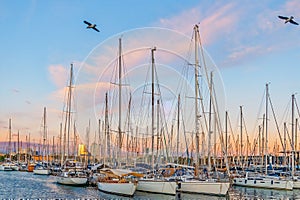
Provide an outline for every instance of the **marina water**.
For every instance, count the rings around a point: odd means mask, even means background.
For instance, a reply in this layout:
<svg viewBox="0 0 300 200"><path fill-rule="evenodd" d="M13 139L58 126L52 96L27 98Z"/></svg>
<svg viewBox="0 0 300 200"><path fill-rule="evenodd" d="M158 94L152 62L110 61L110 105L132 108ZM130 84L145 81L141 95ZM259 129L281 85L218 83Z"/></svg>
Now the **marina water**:
<svg viewBox="0 0 300 200"><path fill-rule="evenodd" d="M153 194L141 192L136 192L133 198L119 196L102 193L95 187L75 187L56 184L56 176L49 176L35 175L32 173L16 171L0 171L0 199L104 199L154 199L152 200L161 199L169 200L176 199L216 199L220 200L227 199L300 199L300 190L286 191L262 189L258 189L243 187L234 187L230 189L228 197L221 197L204 195L194 194L178 194L174 196L157 194Z"/></svg>

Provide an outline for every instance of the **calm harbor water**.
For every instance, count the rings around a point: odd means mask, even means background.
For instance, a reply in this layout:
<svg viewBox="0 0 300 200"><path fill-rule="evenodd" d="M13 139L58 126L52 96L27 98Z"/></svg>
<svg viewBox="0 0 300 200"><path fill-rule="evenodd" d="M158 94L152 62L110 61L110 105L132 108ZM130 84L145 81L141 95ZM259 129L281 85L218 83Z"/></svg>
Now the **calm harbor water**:
<svg viewBox="0 0 300 200"><path fill-rule="evenodd" d="M33 173L12 171L10 172L0 171L0 199L104 199L154 199L152 200L161 199L165 200L194 199L216 199L220 200L227 199L300 199L300 190L288 191L269 190L237 187L232 188L229 193L229 196L225 197L219 197L203 195L189 194L182 194L174 196L153 194L140 192L136 192L134 198L129 198L113 195L106 194L98 191L96 187L78 187L66 186L57 184L54 176L48 176L34 175Z"/></svg>

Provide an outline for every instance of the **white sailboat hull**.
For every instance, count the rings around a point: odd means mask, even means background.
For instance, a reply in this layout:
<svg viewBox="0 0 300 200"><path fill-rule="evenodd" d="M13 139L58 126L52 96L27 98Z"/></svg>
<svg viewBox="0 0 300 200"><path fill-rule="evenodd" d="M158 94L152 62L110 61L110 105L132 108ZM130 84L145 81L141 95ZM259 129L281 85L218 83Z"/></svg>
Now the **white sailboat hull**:
<svg viewBox="0 0 300 200"><path fill-rule="evenodd" d="M0 165L0 171L12 171L12 170L11 166L7 165Z"/></svg>
<svg viewBox="0 0 300 200"><path fill-rule="evenodd" d="M19 171L20 167L15 165L13 165L12 164L11 169L15 171Z"/></svg>
<svg viewBox="0 0 300 200"><path fill-rule="evenodd" d="M34 169L33 172L34 174L41 175L50 175L51 173L51 171L47 169Z"/></svg>
<svg viewBox="0 0 300 200"><path fill-rule="evenodd" d="M294 180L293 183L293 188L296 189L300 189L300 180Z"/></svg>
<svg viewBox="0 0 300 200"><path fill-rule="evenodd" d="M98 182L97 185L99 190L103 192L108 193L120 195L127 196L133 196L135 192L137 187L136 184L132 183L112 183L102 182Z"/></svg>
<svg viewBox="0 0 300 200"><path fill-rule="evenodd" d="M139 191L155 193L164 194L175 195L177 186L176 182L165 181L155 180L139 180L137 187L138 192Z"/></svg>
<svg viewBox="0 0 300 200"><path fill-rule="evenodd" d="M87 183L87 178L85 177L67 177L57 176L57 183L65 185L71 185L75 186L84 185Z"/></svg>
<svg viewBox="0 0 300 200"><path fill-rule="evenodd" d="M264 188L277 189L288 190L292 190L294 185L292 180L283 180L268 178L234 178L233 183L235 185L240 186L251 187Z"/></svg>
<svg viewBox="0 0 300 200"><path fill-rule="evenodd" d="M200 181L194 180L196 181L187 181L179 182L177 191L190 193L209 194L224 196L226 195L229 189L230 185L230 183L228 182L216 182Z"/></svg>

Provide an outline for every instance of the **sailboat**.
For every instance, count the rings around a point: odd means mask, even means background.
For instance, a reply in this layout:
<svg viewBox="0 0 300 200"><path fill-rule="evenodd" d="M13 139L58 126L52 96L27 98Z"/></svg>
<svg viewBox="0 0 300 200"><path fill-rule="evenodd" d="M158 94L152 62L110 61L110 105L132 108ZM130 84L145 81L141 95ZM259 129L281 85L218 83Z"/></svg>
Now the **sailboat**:
<svg viewBox="0 0 300 200"><path fill-rule="evenodd" d="M108 169L104 170L101 170L100 173L97 184L98 189L103 192L126 196L133 196L136 190L137 186L137 182L136 180L134 181L129 178L127 179L124 177L129 176L130 176L131 171L126 170L126 171L118 169ZM119 113L118 136L118 158L120 159L121 155L121 146L122 148L121 141L122 136L121 125L121 100L122 74L122 54L121 37L119 40L119 57L118 55L119 79L118 83L119 91ZM108 103L107 94L106 92L105 103L105 118L106 120L108 116ZM105 119L106 127L108 127L107 124L108 123ZM118 163L122 162L119 159ZM108 131L110 130L105 130Z"/></svg>
<svg viewBox="0 0 300 200"><path fill-rule="evenodd" d="M264 160L265 168L265 174L255 174L251 176L250 176L249 172L246 172L245 177L235 177L233 180L233 184L239 186L251 187L264 188L276 189L287 190L292 190L293 188L293 180L286 179L278 177L270 176L268 174L268 144L268 102L270 101L269 96L269 91L268 84L266 84L266 98L265 129L265 139L266 137L265 144L265 162Z"/></svg>
<svg viewBox="0 0 300 200"><path fill-rule="evenodd" d="M154 193L162 194L175 195L176 191L177 185L175 181L169 181L159 174L156 174L153 170L153 174L150 176L146 176L142 178L139 179L137 189L139 191ZM151 86L152 90L151 94L152 96L151 100L152 102L152 114L151 112L152 118L152 123L151 127L152 137L152 169L155 169L154 168L154 84L155 64L154 53L156 50L156 48L152 48L151 51L152 61L151 66L152 70L152 82Z"/></svg>
<svg viewBox="0 0 300 200"><path fill-rule="evenodd" d="M70 75L70 79L68 87L67 103L64 133L64 148L63 152L61 156L61 161L63 168L61 173L57 175L56 180L58 184L77 186L84 185L86 184L88 180L87 175L84 171L82 166L80 165L81 163L74 160L68 159L69 155L69 140L71 121L71 109L72 97L73 79L73 64L71 64ZM65 150L67 147L67 153Z"/></svg>
<svg viewBox="0 0 300 200"><path fill-rule="evenodd" d="M70 160L66 160L64 164L64 167L61 173L57 175L57 179L56 180L58 184L74 186L79 186L86 185L88 180L87 175L84 170L83 167L80 162L77 162L71 159Z"/></svg>
<svg viewBox="0 0 300 200"><path fill-rule="evenodd" d="M100 172L100 176L98 176L98 185L97 185L99 190L106 193L115 194L124 196L128 196L132 197L134 194L136 190L137 184L137 180L132 180L131 176L138 177L142 176L142 175L135 173L134 174L131 170L117 169L102 169Z"/></svg>
<svg viewBox="0 0 300 200"><path fill-rule="evenodd" d="M33 170L33 173L39 175L49 175L51 174L51 170L47 167L48 163L45 163L44 158L45 157L46 145L45 143L47 139L47 135L46 118L46 107L44 107L43 122L43 141L42 152L43 150L42 157L42 163L40 163L36 164Z"/></svg>
<svg viewBox="0 0 300 200"><path fill-rule="evenodd" d="M199 162L199 129L198 116L200 116L198 109L199 90L198 85L199 87L198 79L199 75L198 66L199 68L198 49L198 45L200 38L199 29L198 25L194 25L195 47L195 121L196 143L196 163L195 167L188 166L189 168L193 168L194 176L186 176L185 174L176 177L178 184L177 191L181 192L192 193L196 193L216 195L222 196L226 195L230 187L230 182L227 180L219 181L221 180L213 179L208 177L205 179L200 179L198 174ZM210 110L216 106L213 102L214 102L213 95L214 94L212 86L212 73L209 87L210 99ZM186 172L188 167L186 166L178 166ZM223 150L226 164L229 162L226 162L227 156L225 151ZM208 132L211 133L211 124L210 122ZM208 158L209 166L210 164L210 152ZM206 71L206 66L204 66L204 67ZM202 51L202 47L200 46ZM207 76L207 80L209 79ZM200 44L201 46L201 41ZM211 110L210 113L211 115Z"/></svg>
<svg viewBox="0 0 300 200"><path fill-rule="evenodd" d="M11 162L10 164L11 160L11 135L12 137L11 130L11 119L9 119L9 143L8 150L9 158L5 158L7 159L4 163L0 164L0 171L12 171L13 169L11 167Z"/></svg>

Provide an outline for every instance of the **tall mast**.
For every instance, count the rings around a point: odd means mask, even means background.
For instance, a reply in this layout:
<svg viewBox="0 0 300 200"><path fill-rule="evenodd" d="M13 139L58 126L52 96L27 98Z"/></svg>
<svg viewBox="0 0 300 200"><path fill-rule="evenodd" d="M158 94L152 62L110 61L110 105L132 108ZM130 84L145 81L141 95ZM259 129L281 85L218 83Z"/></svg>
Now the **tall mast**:
<svg viewBox="0 0 300 200"><path fill-rule="evenodd" d="M43 151L42 160L44 163L44 157L46 153L46 146L47 134L46 119L46 107L44 107L44 113L43 120L44 118L43 123Z"/></svg>
<svg viewBox="0 0 300 200"><path fill-rule="evenodd" d="M159 108L160 110L159 100L157 100L157 128L156 126L157 132L157 150L156 154L158 159L159 154L160 146L159 148L160 144L160 137L159 122Z"/></svg>
<svg viewBox="0 0 300 200"><path fill-rule="evenodd" d="M73 75L73 64L71 64L70 73L70 78L68 88L67 105L66 111L66 115L64 127L64 134L63 151L63 156L67 158L68 158L69 154L69 149L70 135L71 117L71 105L72 93ZM67 146L66 144L67 142ZM67 147L67 151L66 149Z"/></svg>
<svg viewBox="0 0 300 200"><path fill-rule="evenodd" d="M122 97L121 92L122 84L121 80L122 76L122 54L121 56L122 51L121 42L121 38L119 38L119 85L118 83L119 89L119 117L118 134L119 134L118 141L118 147L119 147L118 151L118 155L119 163L118 161L119 165L121 161L120 162L121 154L121 149L122 145L121 143L122 139L121 124L122 123L121 120L121 95Z"/></svg>
<svg viewBox="0 0 300 200"><path fill-rule="evenodd" d="M138 132L138 126L136 126L136 130L135 139L136 137L135 142L135 153L137 154L135 154L137 158L138 156L138 136L137 138ZM134 163L134 167L136 167L136 160Z"/></svg>
<svg viewBox="0 0 300 200"><path fill-rule="evenodd" d="M128 106L128 114L127 125L127 129L128 133L127 134L126 149L126 159L128 162L129 158L129 150L130 150L129 146L129 142L131 130L130 122L131 110L131 101L132 97L130 93L130 96Z"/></svg>
<svg viewBox="0 0 300 200"><path fill-rule="evenodd" d="M70 134L71 118L71 111L72 91L73 71L73 64L71 64L70 75L69 91L68 102L68 107L67 105L68 111L67 110L68 120L68 126L67 135L68 139L67 150L67 156L69 156L70 138Z"/></svg>
<svg viewBox="0 0 300 200"><path fill-rule="evenodd" d="M11 131L11 117L9 120L9 146L8 150L10 162L11 162L11 150L12 152L11 143L12 134Z"/></svg>
<svg viewBox="0 0 300 200"><path fill-rule="evenodd" d="M263 123L261 127L262 127L261 136L261 163L263 166L264 161L265 151L265 119L266 121L265 116L265 114L263 114Z"/></svg>
<svg viewBox="0 0 300 200"><path fill-rule="evenodd" d="M111 154L110 149L110 136L109 131L108 116L108 101L107 92L105 95L105 127L106 141L106 145L108 160L110 163L110 158Z"/></svg>
<svg viewBox="0 0 300 200"><path fill-rule="evenodd" d="M62 145L62 123L60 123L60 132L59 139L59 143L60 149L59 147L60 151L60 155L61 159L60 157L61 167L63 164L64 152L61 150L63 150Z"/></svg>
<svg viewBox="0 0 300 200"><path fill-rule="evenodd" d="M74 159L76 159L76 156L77 144L76 129L76 124L74 119L73 128L73 138L74 136L73 149Z"/></svg>
<svg viewBox="0 0 300 200"><path fill-rule="evenodd" d="M266 114L265 119L266 117L265 124L265 172L267 175L267 169L268 153L268 105L269 97L269 93L268 82L266 85L266 111L265 116Z"/></svg>
<svg viewBox="0 0 300 200"><path fill-rule="evenodd" d="M295 139L294 124L294 110L295 96L296 95L292 94L292 176L294 176L294 162L295 146Z"/></svg>
<svg viewBox="0 0 300 200"><path fill-rule="evenodd" d="M283 162L285 166L287 162L287 153L286 149L287 143L286 141L287 135L288 130L286 129L288 129L285 121L284 124L284 162Z"/></svg>
<svg viewBox="0 0 300 200"><path fill-rule="evenodd" d="M156 51L156 47L155 47L151 49L152 65L152 82L151 86L152 90L151 105L152 105L151 109L152 107L152 126L151 124L152 140L152 167L154 167L154 70L155 66L154 51Z"/></svg>
<svg viewBox="0 0 300 200"><path fill-rule="evenodd" d="M294 124L295 126L294 121L295 121L294 112L294 108L295 100L295 96L296 95L292 94L292 124L291 122L292 128L292 142L293 148L292 146L293 150L292 148L293 152L295 149L295 133Z"/></svg>
<svg viewBox="0 0 300 200"><path fill-rule="evenodd" d="M27 143L26 148L26 153L24 158L24 162L27 163L28 155L28 146L29 142L28 144L28 138L26 134L26 145Z"/></svg>
<svg viewBox="0 0 300 200"><path fill-rule="evenodd" d="M227 125L228 121L228 113L226 110L225 115L225 152L227 156L228 150L228 129Z"/></svg>
<svg viewBox="0 0 300 200"><path fill-rule="evenodd" d="M195 175L198 176L199 160L199 133L198 116L199 118L198 109L198 95L199 97L198 90L199 86L198 79L199 74L198 69L199 65L198 52L198 35L197 33L199 32L198 27L199 29L198 25L196 25L194 26L195 42L195 124L196 142L196 164Z"/></svg>
<svg viewBox="0 0 300 200"><path fill-rule="evenodd" d="M180 93L178 96L178 106L177 110L178 108L177 113L178 113L177 116L178 116L177 121L177 141L176 148L177 162L178 164L179 156L179 139L180 123Z"/></svg>
<svg viewBox="0 0 300 200"><path fill-rule="evenodd" d="M18 131L18 138L16 139L18 139L17 143L18 147L17 146L18 150L17 148L18 158L17 162L20 162L20 138L19 129Z"/></svg>
<svg viewBox="0 0 300 200"><path fill-rule="evenodd" d="M243 161L242 163L243 157L243 115L242 106L240 106L240 163L242 167L243 163Z"/></svg>
<svg viewBox="0 0 300 200"><path fill-rule="evenodd" d="M90 161L90 155L89 157L90 153L89 155L90 151L90 118L89 121L88 126L86 130L87 138L87 153L88 155L87 160L88 165Z"/></svg>
<svg viewBox="0 0 300 200"><path fill-rule="evenodd" d="M32 155L31 147L30 142L30 134L29 132L28 141L28 149L30 153L29 157L28 162L30 162Z"/></svg>
<svg viewBox="0 0 300 200"><path fill-rule="evenodd" d="M55 136L53 136L52 145L52 163L55 159Z"/></svg>
<svg viewBox="0 0 300 200"><path fill-rule="evenodd" d="M258 126L259 130L258 139L258 145L259 143L258 148L258 154L261 155L262 155L262 153L261 146L262 148L261 141L262 143L261 134L261 129L262 131L261 125Z"/></svg>
<svg viewBox="0 0 300 200"><path fill-rule="evenodd" d="M298 118L296 118L295 121L295 150L297 153L297 137L298 139L297 135L297 131L298 125L297 126L298 122Z"/></svg>
<svg viewBox="0 0 300 200"><path fill-rule="evenodd" d="M100 163L100 161L102 156L102 152L101 145L102 147L101 143L102 145L101 136L101 121L99 118L98 123L98 140L99 154L98 162Z"/></svg>
<svg viewBox="0 0 300 200"><path fill-rule="evenodd" d="M209 109L209 122L208 139L208 169L210 172L211 166L211 153L210 149L211 147L211 143L212 127L212 94L211 96L210 94ZM209 86L209 90L212 91L212 71L211 73L210 82ZM209 93L211 94L211 92Z"/></svg>

